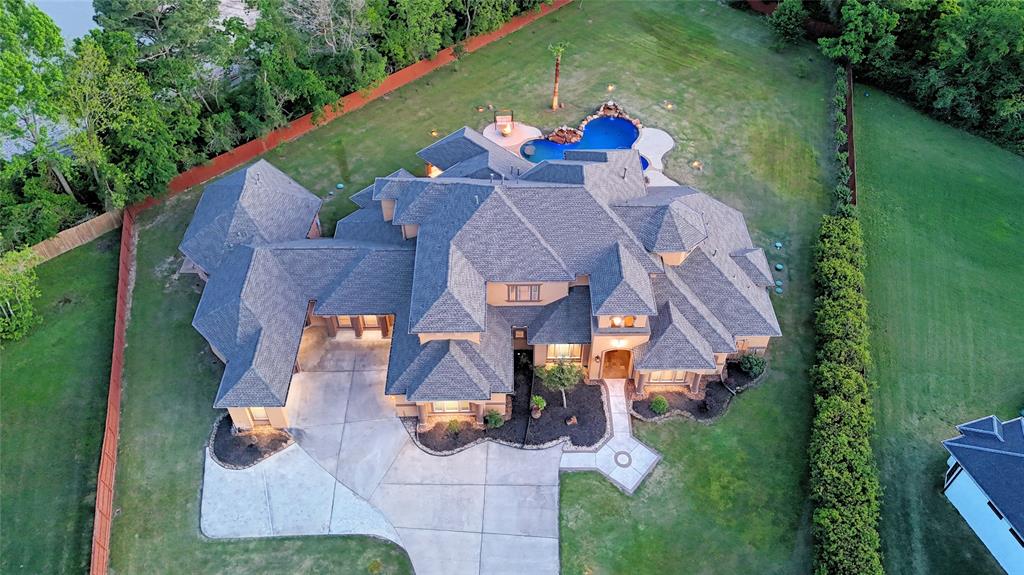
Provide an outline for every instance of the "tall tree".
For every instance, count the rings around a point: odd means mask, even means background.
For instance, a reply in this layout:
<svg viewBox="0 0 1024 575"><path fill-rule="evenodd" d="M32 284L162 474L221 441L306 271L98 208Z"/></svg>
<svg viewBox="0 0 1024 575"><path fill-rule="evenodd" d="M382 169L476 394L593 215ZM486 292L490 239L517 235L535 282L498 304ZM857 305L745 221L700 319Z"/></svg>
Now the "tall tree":
<svg viewBox="0 0 1024 575"><path fill-rule="evenodd" d="M5 78L0 84L0 134L10 138L25 138L32 144L34 157L48 166L65 192L73 196L61 159L52 150L51 128L61 123L58 103L62 80L61 66L65 52L60 30L51 19L35 6L22 0L0 0L0 77Z"/></svg>
<svg viewBox="0 0 1024 575"><path fill-rule="evenodd" d="M155 98L163 104L176 140L190 142L199 132L201 111L212 114L218 111L224 83L220 81L227 54L228 38L219 27L218 0L94 0L97 21L104 30L126 32L134 38L137 46L137 68L145 76Z"/></svg>
<svg viewBox="0 0 1024 575"><path fill-rule="evenodd" d="M449 8L450 0L367 0L366 20L379 52L384 55L394 68L402 68L423 58L435 56L443 46L454 43L455 15Z"/></svg>
<svg viewBox="0 0 1024 575"><path fill-rule="evenodd" d="M559 94L560 72L560 66L562 57L565 51L569 48L570 44L564 41L549 45L548 49L555 56L554 83L552 101L552 110L557 110L559 107Z"/></svg>
<svg viewBox="0 0 1024 575"><path fill-rule="evenodd" d="M155 101L146 80L134 66L136 57L134 40L126 33L93 30L90 35L75 42L73 56L66 67L62 107L66 115L78 128L69 138L75 161L88 170L102 194L106 205L119 208L136 199L160 193L176 170L176 148L161 107Z"/></svg>
<svg viewBox="0 0 1024 575"><path fill-rule="evenodd" d="M366 24L362 14L366 5L365 0L285 0L282 9L288 20L311 40L310 52L327 52L333 55L355 48L366 36Z"/></svg>
<svg viewBox="0 0 1024 575"><path fill-rule="evenodd" d="M312 110L315 120L320 117L325 106L335 104L340 98L310 66L307 51L297 31L286 22L279 0L264 0L260 5L261 16L251 31L229 26L236 37L235 45L239 50L244 75L250 79L242 87L238 102L240 123L247 135L257 137L285 124L292 117Z"/></svg>

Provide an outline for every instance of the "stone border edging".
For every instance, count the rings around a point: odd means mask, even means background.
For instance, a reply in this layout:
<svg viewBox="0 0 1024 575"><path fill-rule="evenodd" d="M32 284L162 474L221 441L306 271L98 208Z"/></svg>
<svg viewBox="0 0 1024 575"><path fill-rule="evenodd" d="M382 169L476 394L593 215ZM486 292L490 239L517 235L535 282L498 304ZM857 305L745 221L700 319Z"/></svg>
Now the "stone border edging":
<svg viewBox="0 0 1024 575"><path fill-rule="evenodd" d="M209 438L205 447L208 451L212 460L223 468L231 470L242 470L250 468L278 454L295 443L294 437L289 433L289 440L277 450L271 453L267 454L248 465L236 465L227 463L220 460L217 456L214 447L214 442L220 422L229 415L226 411L214 420Z"/></svg>
<svg viewBox="0 0 1024 575"><path fill-rule="evenodd" d="M123 212L112 360L107 406L97 482L93 532L89 571L91 575L106 575L109 569L110 541L120 417L120 409L126 326L130 310L136 251L135 219L139 213L160 203L164 199L151 197L127 207ZM178 175L168 183L168 197L172 197L194 186L219 176L290 140L305 134L322 124L314 125L310 114L300 118L258 140L251 141ZM378 87L368 93L352 93L342 98L340 111L328 110L323 119L324 124L383 96L455 60L453 48L447 48L432 59L418 62L389 75ZM538 19L569 4L572 0L553 0L552 4L540 6L538 10L518 15L494 32L473 37L463 45L467 53L472 52L523 28Z"/></svg>
<svg viewBox="0 0 1024 575"><path fill-rule="evenodd" d="M502 439L487 437L481 437L463 446L450 450L440 451L429 448L421 443L416 432L416 417L403 417L399 418L415 445L424 452L431 455L444 457L453 455L469 449L483 443L490 442L522 450L545 450L564 442L563 451L578 452L596 452L611 438L613 430L606 386L600 383L590 383L597 380L586 380L584 385L596 385L600 387L602 395L602 403L606 418L606 426L604 435L598 442L591 446L580 447L573 444L568 436L562 436L542 444L513 443ZM529 428L528 421L527 434Z"/></svg>
<svg viewBox="0 0 1024 575"><path fill-rule="evenodd" d="M699 419L689 412L674 408L661 415L649 418L641 415L633 409L634 400L629 398L629 415L640 421L651 423L662 423L670 419L677 417L683 417L704 425L709 425L713 424L726 415L734 399L741 393L747 390L758 387L764 380L769 372L766 366L765 371L760 375L744 385L733 388L726 386L725 382L721 382L731 393L721 413L706 419Z"/></svg>

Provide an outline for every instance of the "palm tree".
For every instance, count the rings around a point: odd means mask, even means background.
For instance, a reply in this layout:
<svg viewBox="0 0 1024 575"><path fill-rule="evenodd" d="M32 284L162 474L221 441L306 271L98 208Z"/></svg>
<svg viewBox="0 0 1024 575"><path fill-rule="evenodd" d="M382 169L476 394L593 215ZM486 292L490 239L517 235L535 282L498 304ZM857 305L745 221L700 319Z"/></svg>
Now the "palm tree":
<svg viewBox="0 0 1024 575"><path fill-rule="evenodd" d="M555 57L555 66L554 85L552 103L552 110L557 110L559 106L559 91L560 69L560 64L563 53L569 48L570 44L567 42L557 42L559 43L549 45L548 49Z"/></svg>

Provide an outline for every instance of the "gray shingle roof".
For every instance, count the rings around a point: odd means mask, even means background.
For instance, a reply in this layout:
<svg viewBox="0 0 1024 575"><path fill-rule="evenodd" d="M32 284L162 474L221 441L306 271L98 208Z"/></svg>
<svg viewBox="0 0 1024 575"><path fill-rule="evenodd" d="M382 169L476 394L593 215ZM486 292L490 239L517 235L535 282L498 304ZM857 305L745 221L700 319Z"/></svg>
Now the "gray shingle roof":
<svg viewBox="0 0 1024 575"><path fill-rule="evenodd" d="M1024 534L1024 421L1021 417L1003 422L993 415L956 426L962 435L942 442L946 448L984 491L988 498L1019 533Z"/></svg>
<svg viewBox="0 0 1024 575"><path fill-rule="evenodd" d="M652 188L648 195L615 205L614 209L637 235L649 251L661 253L670 252L689 252L707 238L708 230L701 214L677 199L680 193L669 190Z"/></svg>
<svg viewBox="0 0 1024 575"><path fill-rule="evenodd" d="M649 276L632 253L621 243L617 243L608 249L590 275L591 307L593 315L655 315L656 305Z"/></svg>
<svg viewBox="0 0 1024 575"><path fill-rule="evenodd" d="M421 345L417 337L407 334L399 335L396 327L385 390L387 394L404 394L412 401L475 400L489 399L492 393L510 392L513 388L513 361L510 324L493 308L489 308L486 314L487 330L480 334L480 344L465 340L434 340Z"/></svg>
<svg viewBox="0 0 1024 575"><path fill-rule="evenodd" d="M745 248L740 250L735 251L730 254L737 264L756 286L763 287L773 286L774 282L766 256L762 248Z"/></svg>
<svg viewBox="0 0 1024 575"><path fill-rule="evenodd" d="M659 314L651 319L651 336L648 342L634 348L634 363L637 369L648 370L683 370L714 369L716 365L713 349L709 343L672 302L666 302L659 310Z"/></svg>
<svg viewBox="0 0 1024 575"><path fill-rule="evenodd" d="M567 343L575 343L582 344L591 342L590 309L590 301L589 286L577 286L569 289L567 296L544 306L533 306L534 314L525 321L516 325L527 327L527 341L528 345ZM514 310L518 308L509 307L502 310Z"/></svg>
<svg viewBox="0 0 1024 575"><path fill-rule="evenodd" d="M321 205L321 200L265 160L259 161L207 185L179 247L182 252L206 272L212 274L226 255L237 245L258 245L306 237Z"/></svg>
<svg viewBox="0 0 1024 575"><path fill-rule="evenodd" d="M531 168L532 164L502 147L471 128L463 127L418 152L418 156L425 161L443 170L448 177L466 177L479 179L502 178L514 178Z"/></svg>
<svg viewBox="0 0 1024 575"><path fill-rule="evenodd" d="M657 369L693 369L707 365L709 354L735 351L734 337L780 335L765 284L771 278L763 252L752 245L741 214L703 194L686 187L645 190L636 151L573 152L564 161L540 164L529 177L483 178L473 167L501 162L509 153L478 142L479 133L464 130L424 150L420 157L448 170L436 179L418 178L401 169L352 196L361 209L338 222L334 239L303 240L315 213L306 207L310 195L263 161L208 187L181 248L191 258L197 247L216 262L192 323L228 361L215 406L284 405L309 301L318 315L394 315L395 321L386 392L424 401L482 399L512 389L511 325L527 326L529 344L590 342L593 315L650 315L651 342L638 349L637 365ZM570 281L589 275L591 285L570 288L568 296L545 306L493 308L486 304L486 282ZM481 341L437 340L420 345L417 332L477 332ZM665 268L651 249L687 247L690 255L680 266ZM385 223L381 203L385 199L395 201L395 220ZM405 240L396 225L418 225L416 240Z"/></svg>

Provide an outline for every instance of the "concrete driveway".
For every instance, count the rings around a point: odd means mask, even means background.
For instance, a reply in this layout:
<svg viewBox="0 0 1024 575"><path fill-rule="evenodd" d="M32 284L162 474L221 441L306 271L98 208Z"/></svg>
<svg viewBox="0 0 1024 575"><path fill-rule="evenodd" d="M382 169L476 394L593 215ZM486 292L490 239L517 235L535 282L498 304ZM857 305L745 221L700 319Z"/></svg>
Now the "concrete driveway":
<svg viewBox="0 0 1024 575"><path fill-rule="evenodd" d="M526 451L487 442L446 458L423 453L413 442L383 392L389 341L355 341L336 338L323 343L324 350L303 350L300 361L305 369L330 369L326 371L304 371L294 376L288 402L288 415L297 444L247 470L226 470L207 456L202 506L202 530L209 537L261 537L291 534L369 534L389 539L406 548L417 574L484 574L559 573L558 517L558 478L562 447Z"/></svg>

